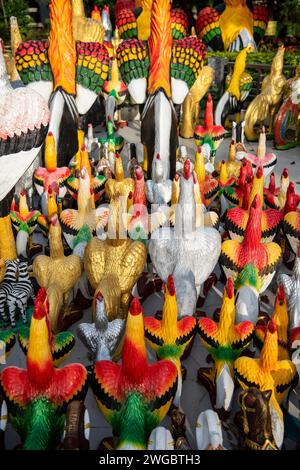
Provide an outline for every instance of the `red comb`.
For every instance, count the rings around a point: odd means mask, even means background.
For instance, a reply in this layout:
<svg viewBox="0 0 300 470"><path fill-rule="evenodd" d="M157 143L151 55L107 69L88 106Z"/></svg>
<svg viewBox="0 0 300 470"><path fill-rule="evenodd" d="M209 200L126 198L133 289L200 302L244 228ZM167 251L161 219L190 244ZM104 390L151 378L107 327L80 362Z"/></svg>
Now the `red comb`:
<svg viewBox="0 0 300 470"><path fill-rule="evenodd" d="M167 285L168 290L171 296L174 296L175 294L175 287L174 280L172 275L169 275L167 281L166 285Z"/></svg>
<svg viewBox="0 0 300 470"><path fill-rule="evenodd" d="M231 300L233 297L234 293L234 289L233 282L231 278L232 277L229 277L226 284L225 288L226 288L227 295Z"/></svg>
<svg viewBox="0 0 300 470"><path fill-rule="evenodd" d="M129 311L131 315L136 316L142 313L142 309L141 305L139 301L135 296L132 301L130 306Z"/></svg>

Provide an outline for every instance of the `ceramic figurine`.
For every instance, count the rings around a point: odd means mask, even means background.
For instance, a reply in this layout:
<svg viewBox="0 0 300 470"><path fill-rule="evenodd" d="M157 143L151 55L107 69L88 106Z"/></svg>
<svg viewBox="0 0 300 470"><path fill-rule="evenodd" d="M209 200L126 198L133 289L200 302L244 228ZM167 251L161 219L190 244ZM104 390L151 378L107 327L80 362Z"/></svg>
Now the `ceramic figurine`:
<svg viewBox="0 0 300 470"><path fill-rule="evenodd" d="M12 287L9 292L7 296L7 303L10 323L12 328L16 328L16 314L17 308L21 316L24 324L27 324L26 308L29 300L34 297L34 292L32 282L29 276L28 267L28 259L21 255L19 256L18 273L17 282L13 283Z"/></svg>
<svg viewBox="0 0 300 470"><path fill-rule="evenodd" d="M276 188L276 183L275 176L274 172L271 173L270 178L269 187L264 189L264 200L267 206L274 208L278 210L284 210L286 202L287 196L287 191L290 183L289 178L289 173L287 168L284 168L281 177L280 187Z"/></svg>
<svg viewBox="0 0 300 470"><path fill-rule="evenodd" d="M286 79L282 71L283 67L284 54L285 50L284 46L280 46L275 57L274 57L271 68L270 74L265 77L262 83L261 89L261 93L257 95L247 108L245 116L245 133L247 140L252 141L257 140L257 134L255 130L255 125L257 124L261 127L265 122L267 118L270 118L268 133L270 135L273 131L273 123L276 110L282 99L284 90L286 83Z"/></svg>
<svg viewBox="0 0 300 470"><path fill-rule="evenodd" d="M250 193L252 189L253 173L252 167L251 163L244 159L241 166L239 178L236 179L234 187L233 185L228 186L228 188L225 187L223 191L224 196L229 202L231 206L237 206L242 207L244 202L245 192L249 190L249 196L250 198ZM260 192L260 186L252 191L254 191L258 188ZM247 202L247 207L249 202L249 198Z"/></svg>
<svg viewBox="0 0 300 470"><path fill-rule="evenodd" d="M182 120L179 131L181 137L188 139L189 138L193 138L194 134L194 130L199 121L200 103L210 87L214 77L214 69L209 66L204 66L201 71L201 72L185 99L182 106Z"/></svg>
<svg viewBox="0 0 300 470"><path fill-rule="evenodd" d="M0 315L1 319L5 324L7 321L6 311L7 301L8 297L17 282L17 279L19 260L17 259L13 260L5 260L5 271L4 276L0 285Z"/></svg>
<svg viewBox="0 0 300 470"><path fill-rule="evenodd" d="M284 216L288 214L289 212L293 212L296 211L300 200L300 196L295 192L295 186L293 182L290 182L287 189L286 193L285 204L282 210Z"/></svg>
<svg viewBox="0 0 300 470"><path fill-rule="evenodd" d="M172 180L164 178L164 170L163 163L161 159L160 154L158 154L154 160L154 166L152 174L152 179L147 179L145 189L147 200L152 204L161 205L165 205L169 203L171 199L172 195Z"/></svg>
<svg viewBox="0 0 300 470"><path fill-rule="evenodd" d="M271 389L263 391L251 386L240 393L238 400L241 408L242 417L241 427L242 437L243 435L244 447L248 450L279 450L273 437L270 407L270 400L272 393Z"/></svg>
<svg viewBox="0 0 300 470"><path fill-rule="evenodd" d="M63 450L89 450L89 443L90 431L91 425L88 411L85 406L83 402L78 400L74 400L69 403L66 412L66 416L64 430L64 435L62 441L62 446Z"/></svg>
<svg viewBox="0 0 300 470"><path fill-rule="evenodd" d="M81 323L77 328L78 336L81 340L88 350L90 359L94 362L105 360L112 360L113 356L120 341L124 328L124 320L116 319L109 322L106 314L105 303L104 299L101 293L98 290L95 300L95 311L94 316L95 320L93 324L85 323Z"/></svg>
<svg viewBox="0 0 300 470"><path fill-rule="evenodd" d="M141 119L141 140L144 146L145 169L148 174L148 179L153 178L155 162L155 157L160 154L164 170L163 180L173 179L176 171L176 154L178 146L177 125L177 117L174 106L182 104L189 90L195 82L202 69L205 56L205 49L202 41L192 37L172 41L171 16L170 12L171 4L169 0L153 0L151 14L150 35L147 43L134 39L125 40L118 48L117 53L118 63L122 79L125 83L132 98L137 104L145 103Z"/></svg>
<svg viewBox="0 0 300 470"><path fill-rule="evenodd" d="M120 135L115 133L114 128L114 123L113 116L109 115L107 117L107 132L106 136L102 136L98 137L98 142L102 145L103 145L107 144L108 148L108 152L110 155L110 153L114 154L117 152L121 152L122 149L124 145L124 138Z"/></svg>
<svg viewBox="0 0 300 470"><path fill-rule="evenodd" d="M18 255L21 255L26 258L27 256L27 245L29 241L28 251L30 256L42 250L41 245L34 245L32 242L32 235L38 224L44 224L44 218L38 210L30 211L27 202L26 192L22 191L20 195L19 200L18 207L16 204L15 198L13 199L11 207L10 215L13 225L17 232L16 244L17 250Z"/></svg>
<svg viewBox="0 0 300 470"><path fill-rule="evenodd" d="M51 329L55 334L60 328L59 319L60 311L63 307L63 315L62 320L68 321L67 317L72 318L72 310L69 306L70 291L81 276L82 267L80 258L76 255L65 256L61 237L62 233L61 227L59 223L57 215L53 215L49 231L50 247L50 256L40 255L36 257L33 263L33 272L40 286L46 288L49 304L49 317L51 325Z"/></svg>
<svg viewBox="0 0 300 470"><path fill-rule="evenodd" d="M259 298L259 294L261 290L261 281L257 267L249 262L237 276L234 284L236 291L236 301L235 305L236 313L236 322L239 323L248 320L255 324L258 318L260 310Z"/></svg>
<svg viewBox="0 0 300 470"><path fill-rule="evenodd" d="M161 426L154 428L150 435L148 442L148 450L154 451L161 450L174 450L174 442L171 434L169 430L162 426Z"/></svg>
<svg viewBox="0 0 300 470"><path fill-rule="evenodd" d="M110 20L110 16L109 7L106 5L104 5L101 14L101 18L103 26L105 31L105 35L104 40L108 42L111 40L112 32L112 25Z"/></svg>
<svg viewBox="0 0 300 470"><path fill-rule="evenodd" d="M222 427L219 416L212 410L208 409L208 410L201 412L197 419L196 430L196 434L197 450L224 450L223 443Z"/></svg>
<svg viewBox="0 0 300 470"><path fill-rule="evenodd" d="M272 318L276 323L278 339L278 360L282 360L289 359L288 336L288 330L289 320L287 308L287 303L284 289L283 285L280 284L277 290L276 296L275 300L274 311ZM265 338L269 317L264 317L257 322L255 330L255 338L257 342L260 347L263 345Z"/></svg>
<svg viewBox="0 0 300 470"><path fill-rule="evenodd" d="M210 166L207 166L207 170L210 172L214 172L214 162L216 151L222 142L225 136L225 130L223 126L214 124L213 103L211 95L209 93L207 100L205 113L204 118L204 125L199 125L195 127L194 134L194 138L197 146L201 146L203 155Z"/></svg>
<svg viewBox="0 0 300 470"><path fill-rule="evenodd" d="M254 386L262 392L270 391L271 395L269 403L271 415L273 436L278 449L282 446L284 430L282 411L280 405L284 400L295 380L297 380L297 373L296 368L292 362L288 360L278 360L278 337L276 323L272 318L268 324L263 347L259 358L255 359L247 357L241 357L236 360L234 364L234 373L239 383L243 390L247 390L249 385Z"/></svg>
<svg viewBox="0 0 300 470"><path fill-rule="evenodd" d="M212 177L209 173L206 175L204 156L202 152L202 148L198 147L195 157L194 170L197 176L197 180L199 185L201 196L202 202L207 208L211 203L215 198L216 198L218 194L219 184L217 179Z"/></svg>
<svg viewBox="0 0 300 470"><path fill-rule="evenodd" d="M299 224L300 214L299 209L290 211L285 214L283 221L283 231L294 254L298 253L299 242L300 238L300 229L299 231L300 222Z"/></svg>
<svg viewBox="0 0 300 470"><path fill-rule="evenodd" d="M99 42L99 23L93 23L94 20L85 21L84 14L81 8L79 8L78 22L84 22L84 31L88 22L92 26L86 37L76 38L76 28L72 30L72 0L50 0L50 33L49 40L43 40L39 41L33 40L21 43L16 52L16 63L19 74L25 86L33 88L41 94L49 103L51 115L49 131L53 133L59 168L66 166L78 150L77 133L79 115L85 115L96 101L106 79L108 75L109 65L109 56L106 47ZM89 39L89 33L93 33L94 26L97 31L93 39Z"/></svg>
<svg viewBox="0 0 300 470"><path fill-rule="evenodd" d="M129 193L134 191L134 182L132 178L125 178L123 165L122 158L118 152L115 157L115 179L112 178L107 181L105 185L105 189L106 197L110 200L117 194L126 198L127 200Z"/></svg>
<svg viewBox="0 0 300 470"><path fill-rule="evenodd" d="M74 285L74 303L80 303L84 302L83 309L89 307L92 301L93 297L90 291L87 278L84 269L78 282ZM90 229L88 225L83 225L76 236L73 241L73 254L79 256L83 264L84 261L84 256L85 248L87 244L93 237Z"/></svg>
<svg viewBox="0 0 300 470"><path fill-rule="evenodd" d="M153 4L153 0L141 0L135 2L135 6L133 5L123 8L116 8L116 25L120 32L121 37L124 39L137 38L141 40L145 40L149 39L151 29L150 25L151 17L151 9ZM181 9L175 8L170 10L172 34L173 39L181 39L187 35L188 29L188 18L186 13Z"/></svg>
<svg viewBox="0 0 300 470"><path fill-rule="evenodd" d="M139 241L132 241L126 237L126 231L122 233L122 226L119 214L122 213L122 206L119 196L116 194L110 203L109 225L106 239L102 240L94 238L88 243L85 249L84 260L84 267L89 282L93 289L99 289L105 299L106 309L108 319L111 320L117 317L122 318L126 318L128 307L130 301L132 289L143 271L147 255L147 251L145 245ZM105 293L103 289L103 283L105 283Z"/></svg>
<svg viewBox="0 0 300 470"><path fill-rule="evenodd" d="M256 195L250 208L250 213L243 240L241 243L236 240L227 240L223 242L220 259L220 263L227 277L230 276L235 280L239 273L242 271L246 264L253 264L258 270L261 285L260 292L262 292L267 288L275 274L279 262L281 257L281 249L279 245L273 242L267 243L262 243L261 238L261 228L262 210L260 196Z"/></svg>
<svg viewBox="0 0 300 470"><path fill-rule="evenodd" d="M217 323L209 318L201 318L198 323L198 329L200 337L204 345L212 356L214 364L211 369L203 368L199 369L198 375L198 379L203 385L207 386L210 393L212 403L216 410L224 410L228 412L231 408L234 388L233 363L241 354L244 349L249 345L254 333L254 326L249 320L235 325L235 304L234 287L231 278L229 278L224 290L219 322Z"/></svg>
<svg viewBox="0 0 300 470"><path fill-rule="evenodd" d="M221 214L219 215L223 216L229 207L229 203L226 197L225 198L225 193L232 192L233 192L234 182L235 184L235 178L233 177L229 177L227 170L227 166L226 162L222 159L220 166L220 173L218 179L218 185L219 189L218 194L220 200L221 208Z"/></svg>
<svg viewBox="0 0 300 470"><path fill-rule="evenodd" d="M171 360L161 360L154 364L148 365L147 354L144 337L144 324L142 308L138 300L134 298L130 307L126 324L125 337L122 352L122 361L120 365L110 361L98 361L92 369L91 382L92 388L97 400L98 405L105 417L113 427L113 433L117 440L117 449L145 449L151 432L165 416L171 404L177 388L177 368Z"/></svg>
<svg viewBox="0 0 300 470"><path fill-rule="evenodd" d="M245 158L250 161L254 169L258 168L260 166L263 168L265 177L269 175L273 170L277 162L277 156L273 153L266 153L266 137L265 128L264 125L259 135L259 140L256 155L249 153L245 154Z"/></svg>
<svg viewBox="0 0 300 470"><path fill-rule="evenodd" d="M160 278L165 282L170 274L173 276L176 290L179 313L179 317L186 315L194 315L197 301L201 287L212 271L218 259L220 251L220 234L212 227L202 227L196 228L196 206L194 192L194 179L190 167L190 161L186 160L183 173L180 177L180 193L177 207L176 220L176 228L162 227L153 232L148 245L149 253L155 269Z"/></svg>
<svg viewBox="0 0 300 470"><path fill-rule="evenodd" d="M54 368L49 339L50 335L50 329L47 317L49 308L45 289L40 289L35 304L33 316L31 321L27 361L27 369L22 369L13 366L5 368L1 374L1 389L7 403L11 422L22 438L22 446L23 450L52 449L59 443L63 430L63 409L75 396L84 398L86 391L85 385L87 377L87 372L84 366L80 364L71 364L59 369Z"/></svg>
<svg viewBox="0 0 300 470"><path fill-rule="evenodd" d="M45 163L45 167L40 167L35 170L34 175L34 181L36 189L39 195L44 194L44 200L47 196L47 189L51 186L55 188L58 187L58 194L62 199L65 195L67 190L66 185L67 180L70 175L70 171L68 167L57 167L57 156L55 146L55 140L52 132L49 132L46 138L45 147L45 154L44 159Z"/></svg>
<svg viewBox="0 0 300 470"><path fill-rule="evenodd" d="M108 116L111 116L114 125L114 120L113 118L116 110L124 101L126 97L127 92L127 88L125 84L119 77L119 72L117 60L116 55L114 55L111 62L111 71L109 80L105 81L103 87L103 94L105 99L106 123L108 122Z"/></svg>
<svg viewBox="0 0 300 470"><path fill-rule="evenodd" d="M245 157L246 153L248 153L244 144L244 134L245 122L246 121L242 120L239 122L232 121L232 140L234 140L236 151L236 159L239 160L243 160Z"/></svg>
<svg viewBox="0 0 300 470"><path fill-rule="evenodd" d="M88 152L84 144L83 144L80 150L80 161L78 165L78 169L79 175L81 170L86 169L88 173L91 187L93 191L95 204L97 206L100 202L100 198L103 192L106 179L103 175L93 175L88 153ZM66 186L68 190L74 199L78 201L78 195L80 184L80 177L76 175L77 176L69 176L66 182Z"/></svg>
<svg viewBox="0 0 300 470"><path fill-rule="evenodd" d="M92 17L91 18L85 17L84 4L83 0L72 0L72 28L74 39L75 41L92 42L96 42L101 43L104 41L105 33L103 25L101 21L101 17L96 19Z"/></svg>
<svg viewBox="0 0 300 470"><path fill-rule="evenodd" d="M240 174L240 170L242 166L242 162L236 159L236 154L235 145L233 140L231 140L229 147L228 159L227 160L226 165L226 169L228 177L231 178L231 177L238 178ZM219 162L215 164L215 168L218 173L220 172L221 164L221 162Z"/></svg>
<svg viewBox="0 0 300 470"><path fill-rule="evenodd" d="M13 90L7 75L2 49L0 46L0 105L1 109L0 124L0 163L1 167L0 186L0 202L6 197L37 156L45 138L47 132L50 116L47 104L43 98L33 90L22 87ZM17 159L18 165L15 164Z"/></svg>
<svg viewBox="0 0 300 470"><path fill-rule="evenodd" d="M240 243L243 239L249 218L251 207L253 200L253 194L259 194L260 198L262 195L257 190L258 185L262 184L256 180L261 180L263 187L263 178L261 168L260 166L253 183L253 187L249 196L248 206L236 207L228 210L226 214L226 226L229 231L231 239L237 239ZM262 210L261 223L261 241L264 243L272 241L280 227L283 216L281 212L275 209Z"/></svg>
<svg viewBox="0 0 300 470"><path fill-rule="evenodd" d="M238 51L245 48L250 42L255 48L263 37L268 24L268 9L266 1L260 2L256 0L252 2L253 6L251 11L247 5L246 0L225 0L215 8L209 6L200 11L197 19L196 28L197 34L202 38L206 45L215 50L219 50Z"/></svg>
<svg viewBox="0 0 300 470"><path fill-rule="evenodd" d="M145 327L145 336L151 347L156 353L158 359L169 359L174 362L177 368L178 378L178 386L174 402L175 406L179 406L182 389L181 357L194 336L196 331L196 321L194 317L188 316L177 321L178 315L178 308L176 300L176 295L174 281L171 275L170 275L165 286L164 302L162 314L162 320L158 320L153 317L147 317L144 319Z"/></svg>
<svg viewBox="0 0 300 470"><path fill-rule="evenodd" d="M299 145L299 106L300 102L299 98L300 92L300 66L297 65L295 76L287 82L287 88L282 105L276 115L274 123L274 135L275 147L279 149L288 149Z"/></svg>
<svg viewBox="0 0 300 470"><path fill-rule="evenodd" d="M278 276L277 281L279 285L283 285L287 302L288 307L289 319L289 326L290 330L300 327L300 269L300 249L298 246L297 255L295 261L293 270L292 275L281 273Z"/></svg>
<svg viewBox="0 0 300 470"><path fill-rule="evenodd" d="M73 248L74 239L80 230L84 225L88 225L93 235L96 235L98 230L102 231L104 226L107 224L109 210L105 207L101 206L95 209L93 190L91 194L91 187L89 174L87 169L84 167L81 171L77 199L78 209L65 209L60 214L60 220L64 236L70 248Z"/></svg>
<svg viewBox="0 0 300 470"><path fill-rule="evenodd" d="M246 65L247 54L254 51L253 45L251 43L240 51L235 60L233 72L226 76L226 88L225 92L220 99L217 104L215 112L215 121L216 125L221 125L228 128L227 117L232 114L235 114L237 122L239 121L239 117L244 103L248 96L252 88L252 84L253 80L251 75L245 71Z"/></svg>

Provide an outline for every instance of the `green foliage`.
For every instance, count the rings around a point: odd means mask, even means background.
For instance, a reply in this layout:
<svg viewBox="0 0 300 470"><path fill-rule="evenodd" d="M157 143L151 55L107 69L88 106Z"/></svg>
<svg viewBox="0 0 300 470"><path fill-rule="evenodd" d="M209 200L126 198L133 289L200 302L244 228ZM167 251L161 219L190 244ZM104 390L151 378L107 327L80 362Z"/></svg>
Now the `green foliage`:
<svg viewBox="0 0 300 470"><path fill-rule="evenodd" d="M247 63L252 64L261 64L266 65L270 64L271 66L272 61L276 54L276 50L271 52L254 52L247 55ZM284 56L284 65L288 65L291 66L296 67L300 61L300 51L292 53L286 52ZM227 52L221 51L223 52L207 52L207 57L217 57L215 56L226 58L231 62L234 62L238 54L237 52Z"/></svg>
<svg viewBox="0 0 300 470"><path fill-rule="evenodd" d="M21 34L23 38L27 38L28 34L28 25L32 20L28 13L28 2L25 0L5 0L4 3L5 12L7 20L6 24L3 11L0 7L0 26L1 36L5 43L10 40L10 32L9 19L11 15L17 17L20 30Z"/></svg>

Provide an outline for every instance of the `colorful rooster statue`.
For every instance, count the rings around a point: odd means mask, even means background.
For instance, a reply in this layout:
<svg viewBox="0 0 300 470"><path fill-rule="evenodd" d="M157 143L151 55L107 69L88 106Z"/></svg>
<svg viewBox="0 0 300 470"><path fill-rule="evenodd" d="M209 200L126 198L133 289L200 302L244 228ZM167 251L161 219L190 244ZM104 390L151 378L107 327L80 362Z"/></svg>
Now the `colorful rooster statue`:
<svg viewBox="0 0 300 470"><path fill-rule="evenodd" d="M253 387L257 388L261 391L271 390L270 407L272 422L272 429L276 445L280 448L282 444L284 431L283 420L283 416L280 405L297 379L297 373L295 365L289 360L278 360L278 336L276 324L273 318L268 324L263 347L259 358L255 359L247 357L241 357L236 360L234 364L234 372L237 379L243 390Z"/></svg>
<svg viewBox="0 0 300 470"><path fill-rule="evenodd" d="M154 231L148 245L149 253L155 269L160 278L165 282L171 273L173 277L176 289L179 315L194 315L201 287L213 270L218 259L220 251L220 235L216 229L204 226L196 227L196 209L194 177L190 167L190 162L188 158L184 164L183 173L180 177L180 193L175 215L176 219L176 227L162 227Z"/></svg>
<svg viewBox="0 0 300 470"><path fill-rule="evenodd" d="M232 277L234 281L240 272L242 271L246 264L253 264L258 270L261 283L261 293L267 288L275 274L279 262L281 258L281 250L280 246L273 242L269 243L262 243L261 237L262 233L261 227L262 213L261 199L259 195L256 195L250 208L250 212L242 243L236 240L227 240L223 242L220 259L220 263L227 277Z"/></svg>
<svg viewBox="0 0 300 470"><path fill-rule="evenodd" d="M84 42L73 37L72 22L72 0L50 0L50 33L49 40L31 40L20 44L16 53L16 66L23 83L39 92L49 103L51 114L49 129L54 137L59 167L67 166L70 160L76 153L78 149L77 137L78 117L87 113L94 103L102 89L104 83L108 76L109 64L109 55L105 46L98 42Z"/></svg>
<svg viewBox="0 0 300 470"><path fill-rule="evenodd" d="M202 152L202 148L198 147L195 157L194 168L195 173L196 173L201 195L202 201L206 208L210 205L212 201L216 198L218 194L219 184L217 179L212 177L210 174L206 174L205 167L205 161L204 156Z"/></svg>
<svg viewBox="0 0 300 470"><path fill-rule="evenodd" d="M188 316L177 320L178 314L178 310L175 287L173 278L170 274L165 285L164 302L162 314L162 320L158 320L153 317L145 317L144 321L145 325L145 336L152 349L154 349L159 359L170 359L176 365L178 374L178 388L174 402L175 406L179 406L182 387L181 358L186 348L192 340L196 331L196 321L194 317Z"/></svg>
<svg viewBox="0 0 300 470"><path fill-rule="evenodd" d="M140 40L146 40L149 38L151 30L151 13L153 4L153 0L132 1L132 5L124 6L124 9L116 8L116 25L120 32L121 39L137 38ZM171 10L171 18L172 36L174 40L184 38L188 33L188 18L185 12L181 9L176 8Z"/></svg>
<svg viewBox="0 0 300 470"><path fill-rule="evenodd" d="M266 205L270 207L275 209L284 211L285 206L287 198L287 192L290 184L289 177L289 173L287 168L284 168L281 176L280 187L276 187L275 173L273 171L270 176L269 187L264 189L264 200ZM291 185L289 192L292 192L292 187Z"/></svg>
<svg viewBox="0 0 300 470"><path fill-rule="evenodd" d="M261 190L263 187L263 177L262 168L259 167L253 183L254 192L252 188L249 198L248 207L235 207L227 211L226 216L226 225L230 235L231 239L237 239L240 243L243 239L249 218L251 207L255 194L259 194L260 198L262 198L262 191L257 192L257 180L261 180ZM276 234L280 226L283 216L281 212L275 209L262 210L261 223L261 239L263 243L272 241Z"/></svg>
<svg viewBox="0 0 300 470"><path fill-rule="evenodd" d="M147 162L148 179L153 178L155 157L160 154L164 170L164 180L174 178L176 170L176 154L178 146L177 123L177 118L174 106L182 104L190 89L201 72L205 57L205 47L201 40L191 37L172 41L171 16L170 12L171 6L170 0L153 0L151 12L150 35L147 42L136 39L124 40L117 50L117 56L120 74L128 89L130 95L137 104L145 104L141 118L141 138L145 151L144 157Z"/></svg>
<svg viewBox="0 0 300 470"><path fill-rule="evenodd" d="M209 318L201 318L198 323L199 335L204 345L212 356L214 363L212 369L200 369L198 375L198 379L204 384L208 385L213 396L212 401L216 409L230 410L234 388L233 363L241 354L244 349L250 344L254 331L254 326L249 320L235 325L235 304L234 287L231 278L228 278L227 283L224 290L219 322L217 323Z"/></svg>
<svg viewBox="0 0 300 470"><path fill-rule="evenodd" d="M280 284L277 290L276 295L274 308L274 312L272 318L275 323L277 328L278 344L278 360L284 360L289 359L289 346L288 341L289 319L288 314L286 297L284 288L282 284ZM258 345L261 348L264 342L268 324L269 318L265 317L266 318L259 319L256 325L255 332L255 338Z"/></svg>
<svg viewBox="0 0 300 470"><path fill-rule="evenodd" d="M219 50L238 51L244 48L250 43L256 48L263 37L268 24L268 11L267 2L254 0L252 3L253 7L252 11L248 8L246 0L225 0L215 8L207 7L201 10L197 18L196 29L198 36L202 38L206 45L215 50Z"/></svg>
<svg viewBox="0 0 300 470"><path fill-rule="evenodd" d="M177 367L171 360L161 360L154 364L148 365L147 354L144 337L144 322L142 308L138 300L134 298L129 309L122 353L122 361L120 365L114 362L102 360L96 363L92 370L91 383L98 405L108 422L112 425L114 435L117 439L116 448L121 449L146 449L149 436L151 432L165 416L168 411L176 392L177 386Z"/></svg>
<svg viewBox="0 0 300 470"><path fill-rule="evenodd" d="M265 128L264 125L259 135L259 140L256 155L249 153L246 154L245 157L252 165L254 169L258 168L259 166L263 167L265 177L270 174L273 170L277 162L277 156L273 153L266 153L266 135Z"/></svg>
<svg viewBox="0 0 300 470"><path fill-rule="evenodd" d="M204 118L204 126L200 125L196 126L194 133L194 138L197 146L201 146L204 156L207 162L211 163L210 167L206 168L211 172L215 171L214 170L214 160L216 153L216 151L222 142L225 136L225 130L223 126L214 124L213 105L212 97L209 93L207 100L205 113Z"/></svg>
<svg viewBox="0 0 300 470"><path fill-rule="evenodd" d="M127 92L127 88L123 81L119 77L119 72L117 59L115 54L111 61L111 67L110 78L104 82L103 88L102 92L105 99L106 122L107 124L109 115L112 119L114 125L114 120L113 118L116 110L124 101L126 97Z"/></svg>
<svg viewBox="0 0 300 470"><path fill-rule="evenodd" d="M252 187L253 171L251 163L244 159L241 165L239 178L235 180L235 185L224 189L223 193L225 197L229 202L231 206L233 205L237 206L242 207L244 202L245 196L245 191L249 191L249 198ZM248 201L247 206L248 208ZM249 188L246 187L249 186Z"/></svg>
<svg viewBox="0 0 300 470"><path fill-rule="evenodd" d="M229 115L233 114L237 115L236 119L239 123L239 115L242 109L243 105L251 90L253 81L252 77L249 73L245 72L247 55L248 53L253 52L253 45L249 44L243 49L238 54L234 64L233 72L226 77L226 90L218 102L215 111L215 121L216 125L221 125L225 127L228 127L226 119Z"/></svg>
<svg viewBox="0 0 300 470"><path fill-rule="evenodd" d="M45 289L40 289L35 302L34 311L31 322L27 358L27 369L23 369L13 366L7 367L2 371L0 380L2 393L7 403L12 424L21 436L23 450L53 449L58 445L63 432L65 406L72 400L76 398L84 398L86 391L85 387L87 376L87 372L84 366L80 364L71 364L59 369L54 368L50 341L51 335L48 317L48 301Z"/></svg>

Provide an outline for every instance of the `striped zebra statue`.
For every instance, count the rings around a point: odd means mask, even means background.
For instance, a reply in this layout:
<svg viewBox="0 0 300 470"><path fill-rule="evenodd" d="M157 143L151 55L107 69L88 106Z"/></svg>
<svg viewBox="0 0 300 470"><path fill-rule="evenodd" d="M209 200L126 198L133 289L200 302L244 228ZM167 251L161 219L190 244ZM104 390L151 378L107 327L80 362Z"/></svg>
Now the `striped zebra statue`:
<svg viewBox="0 0 300 470"><path fill-rule="evenodd" d="M17 281L17 274L19 262L18 258L15 260L8 260L5 262L6 268L5 274L3 280L0 284L0 314L1 318L4 322L8 322L8 318L5 312L8 297L13 288Z"/></svg>
<svg viewBox="0 0 300 470"><path fill-rule="evenodd" d="M16 309L18 308L23 320L23 324L27 324L26 309L29 298L34 298L34 293L33 286L28 273L28 261L25 257L20 257L19 268L19 274L17 283L14 284L9 294L7 299L7 303L9 310L9 314L11 325L14 328L16 325Z"/></svg>

